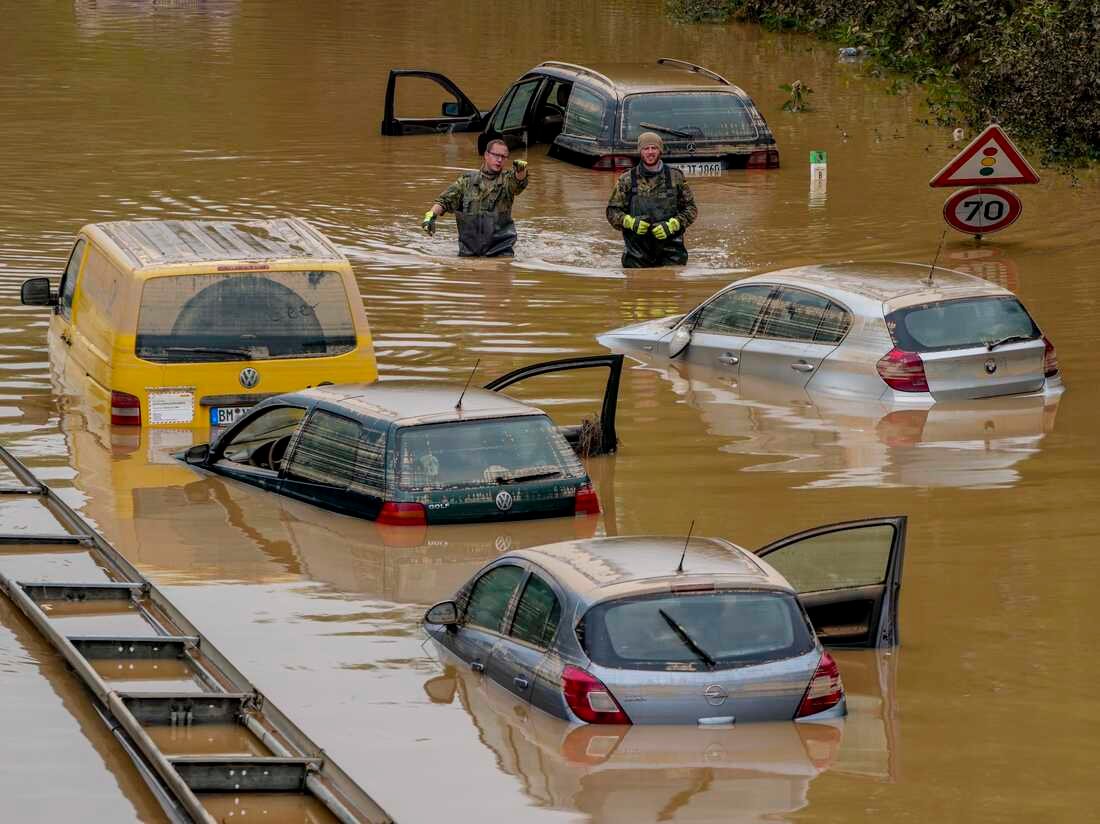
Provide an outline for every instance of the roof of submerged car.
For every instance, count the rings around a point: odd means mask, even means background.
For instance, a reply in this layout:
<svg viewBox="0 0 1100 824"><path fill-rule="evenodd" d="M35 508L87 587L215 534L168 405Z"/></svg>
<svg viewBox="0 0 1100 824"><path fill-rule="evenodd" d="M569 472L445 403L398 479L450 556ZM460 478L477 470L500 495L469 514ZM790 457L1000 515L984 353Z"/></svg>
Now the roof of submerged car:
<svg viewBox="0 0 1100 824"><path fill-rule="evenodd" d="M585 75L603 85L609 85L622 94L645 92L684 90L725 90L743 94L742 90L733 84L719 80L704 71L696 71L675 62L660 63L656 60L648 63L596 63L584 66L547 60L530 71L566 77L574 77L578 74Z"/></svg>
<svg viewBox="0 0 1100 824"><path fill-rule="evenodd" d="M748 551L720 539L693 537L685 545L684 537L664 536L630 536L576 540L529 548L511 553L540 565L582 601L592 603L612 597L682 584L688 586L711 580L724 586L747 586L791 590L790 586L784 578ZM682 552L684 557L682 573L676 571Z"/></svg>
<svg viewBox="0 0 1100 824"><path fill-rule="evenodd" d="M364 384L347 384L323 386L281 396L284 401L315 403L356 415L390 421L398 425L408 425L500 417L540 415L542 411L503 394L475 387L468 387L463 395L463 385L444 382L388 380ZM461 394L462 408L455 408Z"/></svg>

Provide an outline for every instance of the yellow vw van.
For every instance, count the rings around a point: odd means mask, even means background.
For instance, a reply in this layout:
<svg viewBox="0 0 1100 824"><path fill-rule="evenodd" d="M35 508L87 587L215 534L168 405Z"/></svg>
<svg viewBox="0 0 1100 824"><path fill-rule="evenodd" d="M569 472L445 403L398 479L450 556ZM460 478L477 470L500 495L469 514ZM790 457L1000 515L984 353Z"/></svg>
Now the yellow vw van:
<svg viewBox="0 0 1100 824"><path fill-rule="evenodd" d="M348 260L325 236L301 219L287 218L261 221L171 220L120 221L91 224L81 228L56 294L45 276L24 281L20 295L24 304L53 307L49 333L52 366L67 385L75 379L93 407L109 414L112 424L198 428L231 423L249 407L271 395L328 382L374 381L378 374L364 306Z"/></svg>

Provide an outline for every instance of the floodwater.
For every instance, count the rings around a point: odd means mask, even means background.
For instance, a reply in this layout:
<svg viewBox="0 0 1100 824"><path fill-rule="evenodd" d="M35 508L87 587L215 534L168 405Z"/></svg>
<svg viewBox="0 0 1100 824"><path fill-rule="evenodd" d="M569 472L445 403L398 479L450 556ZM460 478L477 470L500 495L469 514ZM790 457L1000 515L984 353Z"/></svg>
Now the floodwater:
<svg viewBox="0 0 1100 824"><path fill-rule="evenodd" d="M623 378L619 455L589 462L605 512L595 519L393 532L197 474L169 457L191 434L110 429L50 377L45 313L17 305L23 278L60 272L74 231L86 221L148 217L307 217L337 241L355 265L384 376L464 379L476 358L485 379L536 359L598 352L595 334L633 320L684 311L737 275L808 262L879 258L931 262L941 238L943 193L926 182L955 152L949 132L922 124L921 96L836 59L835 47L745 26L677 26L664 21L657 0L531 4L461 1L417 7L391 2L72 2L9 4L0 33L0 341L0 438L172 596L201 629L398 820L570 821L703 820L1070 821L1094 816L1100 737L1092 631L1100 615L1092 588L1100 575L1100 510L1096 410L1100 396L1094 312L1099 308L1100 182L1095 171L1067 177L1044 169L1040 185L1019 188L1025 212L1017 224L980 242L949 232L939 259L1015 289L1056 345L1068 388L1059 402L906 413L757 391L681 367L636 364ZM745 726L726 731L566 729L431 657L416 625L423 611L500 550L584 535L647 532L717 534L751 547L819 523L892 513L910 515L900 618L902 645L893 655L841 654L852 714L837 727ZM418 232L419 215L459 170L476 164L473 135L383 138L377 134L388 67L441 69L486 108L514 78L541 59L620 62L661 56L687 57L725 74L752 93L780 143L782 169L692 180L702 217L688 233L688 269L623 273L618 264L619 242L602 217L613 179L529 152L532 184L515 205L519 236L515 261L458 261L450 221L431 239ZM156 805L59 660L1 598L0 818L6 821L157 821ZM570 422L597 403L595 382L549 379L525 393ZM221 818L251 809L271 820L312 821L305 805L222 798ZM799 79L813 90L811 113L784 114L779 84ZM21 559L8 551L0 563L46 579L73 558ZM37 532L27 508L14 500L0 512L3 530ZM808 151L828 151L828 191L809 191ZM133 672L142 685L180 674Z"/></svg>

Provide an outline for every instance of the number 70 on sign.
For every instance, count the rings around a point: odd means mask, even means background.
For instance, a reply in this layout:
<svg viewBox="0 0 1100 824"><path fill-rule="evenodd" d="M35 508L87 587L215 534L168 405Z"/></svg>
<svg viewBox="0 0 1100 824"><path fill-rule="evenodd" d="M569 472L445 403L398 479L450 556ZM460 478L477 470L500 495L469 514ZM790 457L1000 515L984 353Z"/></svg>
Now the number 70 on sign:
<svg viewBox="0 0 1100 824"><path fill-rule="evenodd" d="M957 192L950 196L944 206L944 217L946 222L955 229L965 234L982 235L998 231L1012 224L1022 214L1022 202L1011 190L995 187L971 187Z"/></svg>

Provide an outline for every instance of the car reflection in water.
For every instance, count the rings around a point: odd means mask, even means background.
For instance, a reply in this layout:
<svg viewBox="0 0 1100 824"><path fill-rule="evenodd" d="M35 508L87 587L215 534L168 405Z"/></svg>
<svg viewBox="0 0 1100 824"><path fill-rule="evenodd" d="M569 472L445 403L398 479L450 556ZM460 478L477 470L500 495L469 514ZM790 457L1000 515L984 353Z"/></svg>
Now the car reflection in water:
<svg viewBox="0 0 1100 824"><path fill-rule="evenodd" d="M651 361L631 352L634 365L629 374L634 398L646 380L666 381L674 394L699 411L708 433L730 440L723 451L762 459L741 467L746 471L822 473L823 477L807 481L803 488L865 486L990 488L1014 486L1020 479L1017 464L1038 452L1043 437L1052 431L1061 395L1005 397L993 400L945 402L926 409L900 408L872 400L848 400L758 378L730 378L711 368L685 361Z"/></svg>
<svg viewBox="0 0 1100 824"><path fill-rule="evenodd" d="M827 772L892 783L898 776L898 746L894 691L898 651L836 651L845 679L850 715L825 724L759 723L727 727L571 725L531 707L491 680L475 673L454 658L445 658L443 673L424 682L428 699L437 704L457 703L469 714L482 744L491 750L500 769L518 780L525 794L538 806L583 814L600 821L768 821L807 806L810 783Z"/></svg>

